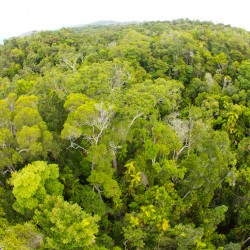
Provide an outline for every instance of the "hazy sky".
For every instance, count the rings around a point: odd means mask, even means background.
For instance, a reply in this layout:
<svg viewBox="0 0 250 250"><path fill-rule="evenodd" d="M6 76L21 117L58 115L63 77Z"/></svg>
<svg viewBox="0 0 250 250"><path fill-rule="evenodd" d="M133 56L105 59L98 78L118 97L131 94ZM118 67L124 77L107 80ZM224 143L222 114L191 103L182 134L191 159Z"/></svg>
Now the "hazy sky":
<svg viewBox="0 0 250 250"><path fill-rule="evenodd" d="M17 36L23 33L35 30L48 30L89 23L101 20L130 21L170 20L181 18L188 18L192 20L201 20L212 21L215 23L222 23L244 28L250 31L250 0L239 0L235 1L231 0L1 0L0 9L0 41L11 36Z"/></svg>

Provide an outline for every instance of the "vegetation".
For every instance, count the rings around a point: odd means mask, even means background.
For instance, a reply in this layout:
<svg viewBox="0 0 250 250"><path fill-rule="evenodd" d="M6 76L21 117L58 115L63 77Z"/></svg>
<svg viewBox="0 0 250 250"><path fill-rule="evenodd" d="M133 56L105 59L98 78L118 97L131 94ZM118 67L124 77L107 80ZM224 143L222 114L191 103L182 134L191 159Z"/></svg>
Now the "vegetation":
<svg viewBox="0 0 250 250"><path fill-rule="evenodd" d="M179 20L171 22L149 22L135 24L96 26L41 32L28 36L6 40L0 49L0 248L5 249L153 249L208 249L227 250L246 249L250 242L250 155L249 125L250 121L250 33L244 30L205 22Z"/></svg>

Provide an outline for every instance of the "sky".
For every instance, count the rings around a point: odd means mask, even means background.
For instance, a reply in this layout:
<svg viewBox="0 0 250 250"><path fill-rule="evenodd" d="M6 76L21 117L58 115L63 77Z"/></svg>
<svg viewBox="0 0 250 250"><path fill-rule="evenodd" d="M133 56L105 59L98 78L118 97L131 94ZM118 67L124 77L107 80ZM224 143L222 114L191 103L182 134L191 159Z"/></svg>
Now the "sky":
<svg viewBox="0 0 250 250"><path fill-rule="evenodd" d="M169 21L181 18L187 18L191 20L211 21L215 23L221 23L235 27L243 28L250 31L250 0L155 0L1 0L0 9L0 42L4 39L35 30L53 30L73 26L90 23L103 20L124 21L146 21L167 20Z"/></svg>

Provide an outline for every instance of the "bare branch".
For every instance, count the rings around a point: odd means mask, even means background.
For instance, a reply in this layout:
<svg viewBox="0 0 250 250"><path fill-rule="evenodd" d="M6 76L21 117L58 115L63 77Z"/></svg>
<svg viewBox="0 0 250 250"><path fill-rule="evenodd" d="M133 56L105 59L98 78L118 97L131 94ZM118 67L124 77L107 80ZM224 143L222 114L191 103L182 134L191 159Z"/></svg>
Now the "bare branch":
<svg viewBox="0 0 250 250"><path fill-rule="evenodd" d="M142 117L143 113L139 113L134 116L136 117L133 117L133 118L129 124L128 128L129 127L130 128L132 126L136 119L138 119L141 115Z"/></svg>
<svg viewBox="0 0 250 250"><path fill-rule="evenodd" d="M23 149L18 152L20 155L20 153L29 151L29 149Z"/></svg>
<svg viewBox="0 0 250 250"><path fill-rule="evenodd" d="M67 149L71 148L76 149L80 148L81 149L86 153L88 152L85 148L79 145L72 141L71 142L71 143L69 147Z"/></svg>

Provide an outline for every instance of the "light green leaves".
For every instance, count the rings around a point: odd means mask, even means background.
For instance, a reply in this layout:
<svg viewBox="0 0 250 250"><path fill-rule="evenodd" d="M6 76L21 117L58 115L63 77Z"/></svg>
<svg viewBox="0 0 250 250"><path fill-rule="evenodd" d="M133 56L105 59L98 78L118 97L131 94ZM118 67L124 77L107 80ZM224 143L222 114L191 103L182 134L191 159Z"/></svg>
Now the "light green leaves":
<svg viewBox="0 0 250 250"><path fill-rule="evenodd" d="M12 93L4 100L0 100L0 121L0 153L2 160L0 164L1 168L7 167L11 172L14 171L14 165L28 159L36 159L42 156L46 158L48 151L53 151L52 134L48 131L45 123L39 113L37 105L38 105L38 97L33 95L29 96L21 96L17 99L16 95Z"/></svg>
<svg viewBox="0 0 250 250"><path fill-rule="evenodd" d="M13 173L12 177L11 177L10 181L13 186L13 193L17 201L13 205L15 210L21 213L24 213L25 209L32 210L37 207L39 203L43 202L47 194L54 195L62 195L63 186L58 182L59 172L58 166L55 164L47 164L46 162L38 161L24 167L21 171Z"/></svg>
<svg viewBox="0 0 250 250"><path fill-rule="evenodd" d="M17 141L19 146L23 151L27 151L30 150L31 155L35 155L39 154L42 150L42 143L38 141L41 139L41 132L38 126L36 125L35 125L31 127L24 126L21 131L20 130L17 134Z"/></svg>
<svg viewBox="0 0 250 250"><path fill-rule="evenodd" d="M18 224L11 226L9 226L6 230L4 237L0 240L0 246L4 248L2 249L21 250L31 250L40 249L43 245L43 235L39 232L37 228L34 224L30 222L27 222L23 224Z"/></svg>
<svg viewBox="0 0 250 250"><path fill-rule="evenodd" d="M93 170L91 173L91 174L88 179L88 180L94 187L100 196L102 192L103 194L106 198L111 198L116 206L117 205L120 201L121 191L119 186L116 180L112 178L112 176L111 175L104 172Z"/></svg>
<svg viewBox="0 0 250 250"><path fill-rule="evenodd" d="M71 204L65 201L60 197L47 196L43 204L40 204L36 211L33 219L42 229L45 235L45 244L48 249L63 249L67 250L68 249L85 248L89 247L95 243L95 235L98 231L98 227L96 223L99 219L97 216L93 217L82 210L81 207L76 204Z"/></svg>

